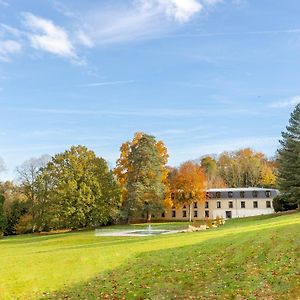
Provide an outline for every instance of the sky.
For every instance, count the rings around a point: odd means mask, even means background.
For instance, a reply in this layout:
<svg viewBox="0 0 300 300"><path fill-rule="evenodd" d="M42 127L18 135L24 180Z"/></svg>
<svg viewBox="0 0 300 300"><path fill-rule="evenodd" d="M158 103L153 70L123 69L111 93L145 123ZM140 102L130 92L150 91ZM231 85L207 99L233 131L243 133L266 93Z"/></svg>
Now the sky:
<svg viewBox="0 0 300 300"><path fill-rule="evenodd" d="M84 145L104 158L113 166L118 157L121 143L133 138L134 132L143 131L163 140L169 151L169 164L175 166L186 160L198 158L206 154L218 154L224 151L232 151L247 147L263 152L269 157L274 156L279 145L278 141L294 107L300 100L300 0L275 1L271 0L97 0L81 1L0 0L0 156L6 165L6 171L0 174L0 180L15 179L15 169L26 160L46 154L52 155L64 151L74 145Z"/></svg>

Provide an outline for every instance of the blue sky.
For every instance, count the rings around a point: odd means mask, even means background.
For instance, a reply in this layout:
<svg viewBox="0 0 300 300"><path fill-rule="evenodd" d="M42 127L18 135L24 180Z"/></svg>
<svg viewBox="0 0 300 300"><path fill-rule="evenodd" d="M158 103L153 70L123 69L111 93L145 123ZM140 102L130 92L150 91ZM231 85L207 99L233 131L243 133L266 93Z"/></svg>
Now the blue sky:
<svg viewBox="0 0 300 300"><path fill-rule="evenodd" d="M169 150L171 165L177 165L186 160L197 158L201 155L249 147L265 152L269 157L275 154L281 132L287 124L291 110L300 100L300 2L296 0L277 1L265 0L150 0L31 1L0 0L0 156L4 160L7 171L1 174L1 180L14 178L14 169L25 160L47 153L51 155L63 151L72 145L83 144L105 158L113 165L118 156L120 144L133 137L135 131L144 131L154 135L165 142Z"/></svg>

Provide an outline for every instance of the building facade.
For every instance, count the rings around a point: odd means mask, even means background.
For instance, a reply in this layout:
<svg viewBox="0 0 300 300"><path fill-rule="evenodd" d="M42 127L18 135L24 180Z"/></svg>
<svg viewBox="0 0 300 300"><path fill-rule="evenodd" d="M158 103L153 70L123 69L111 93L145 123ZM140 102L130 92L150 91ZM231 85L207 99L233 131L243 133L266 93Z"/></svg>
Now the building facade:
<svg viewBox="0 0 300 300"><path fill-rule="evenodd" d="M208 189L206 192L206 200L201 202L199 201L195 202L190 205L184 205L181 207L173 207L167 210L162 214L161 219L170 221L183 220L189 221L189 219L198 220L207 218L212 219L219 217L228 219L229 218L235 218L262 215L274 213L273 204L273 198L278 195L278 191L274 189L258 188L222 188L218 189Z"/></svg>

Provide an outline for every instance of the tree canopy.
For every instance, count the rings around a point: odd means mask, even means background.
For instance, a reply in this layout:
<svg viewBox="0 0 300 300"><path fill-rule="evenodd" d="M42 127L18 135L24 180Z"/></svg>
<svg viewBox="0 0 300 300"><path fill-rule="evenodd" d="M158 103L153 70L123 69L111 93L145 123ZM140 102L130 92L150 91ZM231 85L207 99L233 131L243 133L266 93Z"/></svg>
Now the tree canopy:
<svg viewBox="0 0 300 300"><path fill-rule="evenodd" d="M284 209L294 208L300 205L300 102L291 114L288 125L285 132L282 132L282 138L280 141L281 146L278 151L279 155L278 161L279 165L278 172L278 185L281 192L281 196L280 197L283 202Z"/></svg>
<svg viewBox="0 0 300 300"><path fill-rule="evenodd" d="M114 171L119 181L123 188L123 214L128 222L131 218L143 215L150 221L152 215L163 212L163 205L168 193L168 187L167 176L168 172L166 165L168 157L167 150L162 141L157 142L153 136L142 133L136 133L132 141L124 143L121 147L121 154Z"/></svg>
<svg viewBox="0 0 300 300"><path fill-rule="evenodd" d="M105 160L96 156L94 152L83 146L74 146L69 150L54 156L44 169L37 179L40 187L40 199L39 203L44 207L39 210L44 213L43 219L47 221L45 225L47 224L53 228L78 228L108 223L112 217L115 217L118 208L120 204L120 195L119 188Z"/></svg>
<svg viewBox="0 0 300 300"><path fill-rule="evenodd" d="M201 201L205 201L205 196L206 180L204 172L200 165L197 164L189 161L180 165L179 169L173 169L169 176L170 184L171 184L172 198L175 205L189 205L189 219L191 220L191 206L193 202Z"/></svg>

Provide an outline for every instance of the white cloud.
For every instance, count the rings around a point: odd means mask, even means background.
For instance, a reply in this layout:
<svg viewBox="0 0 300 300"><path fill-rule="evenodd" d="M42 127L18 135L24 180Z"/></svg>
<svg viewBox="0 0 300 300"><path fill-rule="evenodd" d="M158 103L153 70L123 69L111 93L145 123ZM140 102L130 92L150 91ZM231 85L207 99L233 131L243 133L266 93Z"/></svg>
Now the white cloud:
<svg viewBox="0 0 300 300"><path fill-rule="evenodd" d="M28 34L31 44L33 48L46 51L59 56L77 59L75 52L74 48L72 44L66 31L62 28L56 25L50 20L44 19L40 17L36 16L31 13L23 13L25 24L33 31Z"/></svg>
<svg viewBox="0 0 300 300"><path fill-rule="evenodd" d="M7 62L11 61L10 57L12 54L16 54L20 52L21 52L22 47L20 43L16 41L12 40L0 40L0 60Z"/></svg>
<svg viewBox="0 0 300 300"><path fill-rule="evenodd" d="M92 48L94 45L93 41L91 39L84 31L80 30L76 33L78 39L81 44L89 48Z"/></svg>
<svg viewBox="0 0 300 300"><path fill-rule="evenodd" d="M142 9L149 11L150 10L154 11L155 10L164 12L168 16L173 17L177 22L183 23L189 21L191 17L202 10L202 5L196 0L140 0Z"/></svg>
<svg viewBox="0 0 300 300"><path fill-rule="evenodd" d="M197 0L131 0L131 5L125 5L116 7L107 5L106 8L101 7L86 14L82 13L82 20L78 22L77 39L85 46L91 47L95 44L109 44L120 43L137 40L156 38L167 34L179 25L186 23L198 13L202 11L203 5Z"/></svg>
<svg viewBox="0 0 300 300"><path fill-rule="evenodd" d="M292 107L300 103L300 95L298 95L287 99L285 99L281 101L272 103L270 106L270 107L275 108L281 108Z"/></svg>

